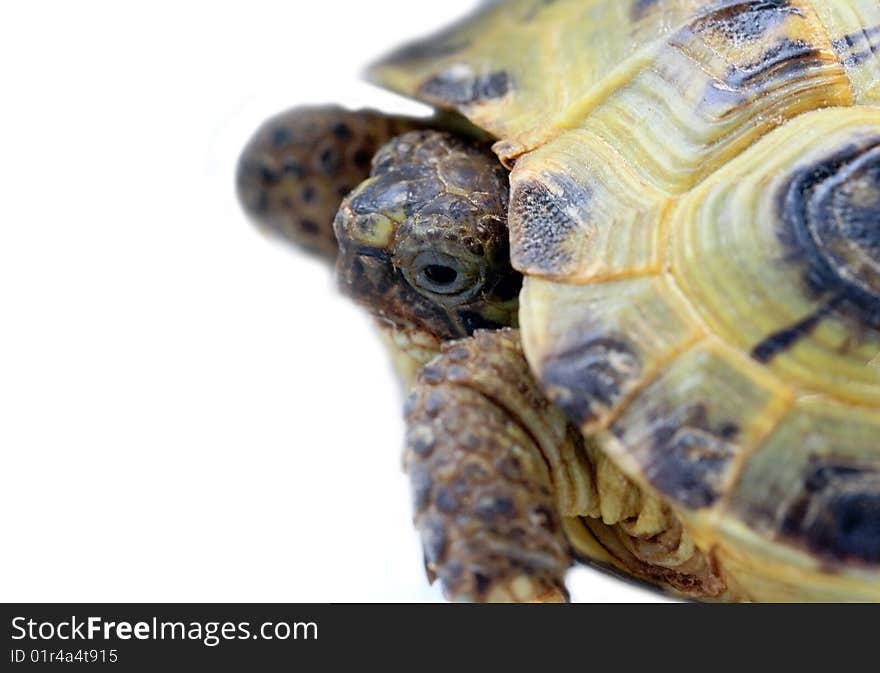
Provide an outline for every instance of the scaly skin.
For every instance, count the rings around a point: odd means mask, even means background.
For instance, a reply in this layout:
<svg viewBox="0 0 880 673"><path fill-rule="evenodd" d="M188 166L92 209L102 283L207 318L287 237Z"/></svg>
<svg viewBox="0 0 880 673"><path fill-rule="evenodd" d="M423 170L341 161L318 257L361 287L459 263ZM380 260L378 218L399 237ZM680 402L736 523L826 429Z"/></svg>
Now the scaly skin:
<svg viewBox="0 0 880 673"><path fill-rule="evenodd" d="M566 601L564 575L574 558L687 595L724 598L729 591L708 557L697 551L669 510L642 492L610 463L541 392L522 353L516 325L521 276L510 266L507 222L508 176L482 139L423 129L390 139L374 156L368 177L360 159L333 172L322 170L321 155L331 146L336 157L354 157L345 140L379 137L414 121L382 118L378 113L305 108L274 118L257 134L242 156L238 187L246 209L265 225L311 251L336 260L340 287L375 315L404 383L414 389L407 405L406 467L415 495L416 525L422 535L429 578L439 578L449 599L473 601ZM339 185L359 175L363 181L345 197L335 219L333 239L325 225L316 235L295 225L305 217L327 217L343 190ZM322 197L305 206L290 195L309 188ZM283 169L316 161L319 167L303 173Z"/></svg>
<svg viewBox="0 0 880 673"><path fill-rule="evenodd" d="M376 315L403 330L428 333L441 341L466 336L478 329L496 329L516 322L521 276L510 267L507 225L507 174L487 148L444 132L418 130L393 139L374 157L372 175L343 201L334 225L340 250L337 272L342 289Z"/></svg>
<svg viewBox="0 0 880 673"><path fill-rule="evenodd" d="M414 119L387 115L371 110L350 111L336 106L297 107L272 117L257 130L244 149L238 164L236 179L238 195L244 209L257 225L269 233L281 237L310 252L331 260L335 258L338 250L332 224L342 198L369 176L372 159L379 148L393 137L419 126L420 122Z"/></svg>
<svg viewBox="0 0 880 673"><path fill-rule="evenodd" d="M678 596L715 600L743 599L743 594L723 577L711 554L700 552L669 508L634 485L544 396L525 360L517 330L478 331L473 337L444 343L441 355L422 369L406 407L407 430L405 464L413 486L416 525L421 533L429 578L439 578L449 599L475 601L565 601L564 573L574 559L659 587Z"/></svg>
<svg viewBox="0 0 880 673"><path fill-rule="evenodd" d="M423 539L426 566L430 578L440 578L446 595L455 600L486 601L565 601L564 574L572 560L559 512L553 480L539 443L567 444L570 451L582 450L580 435L571 433L561 414L533 414L544 398L528 382L531 378L515 331L499 330L450 344L442 356L421 370L415 389L406 405L407 431L405 465L413 486L416 525Z"/></svg>
<svg viewBox="0 0 880 673"><path fill-rule="evenodd" d="M349 192L369 177L373 159L380 148L393 138L412 130L430 128L445 129L459 136L485 142L486 134L455 113L437 111L433 117L424 119L388 114L369 109L351 110L332 105L296 107L273 116L261 125L247 143L240 157L236 172L236 187L240 203L247 214L265 232L284 239L305 250L331 261L336 258L338 249L333 223L341 201Z"/></svg>

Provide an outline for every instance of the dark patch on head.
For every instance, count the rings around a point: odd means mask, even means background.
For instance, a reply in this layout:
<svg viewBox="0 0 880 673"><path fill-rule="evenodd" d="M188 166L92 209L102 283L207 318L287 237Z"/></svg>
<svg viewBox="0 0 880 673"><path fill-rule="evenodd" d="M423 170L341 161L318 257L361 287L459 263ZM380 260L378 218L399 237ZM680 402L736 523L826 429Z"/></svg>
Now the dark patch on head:
<svg viewBox="0 0 880 673"><path fill-rule="evenodd" d="M880 138L871 138L854 143L833 155L799 170L784 186L777 200L782 224L778 236L787 250L786 262L800 266L807 296L828 302L833 299L830 315L850 318L862 327L880 329Z"/></svg>
<svg viewBox="0 0 880 673"><path fill-rule="evenodd" d="M859 465L838 459L813 457L805 472L803 480L804 486L801 496L787 506L782 523L782 535L806 546L812 553L829 561L845 563L858 562L880 565L880 471L874 466Z"/></svg>
<svg viewBox="0 0 880 673"><path fill-rule="evenodd" d="M468 66L453 66L432 77L424 83L420 89L420 94L427 99L441 104L453 106L463 106L470 105L504 97L509 91L511 87L509 75L504 71L497 71L483 75L474 75Z"/></svg>
<svg viewBox="0 0 880 673"><path fill-rule="evenodd" d="M514 246L512 254L515 266L522 270L559 274L563 273L572 260L572 255L566 248L580 226L570 213L589 209L591 196L589 191L566 176L555 174L546 179L557 187L560 193L555 193L542 181L528 181L518 183L512 196L510 207L510 222L514 233L513 240Z"/></svg>
<svg viewBox="0 0 880 673"><path fill-rule="evenodd" d="M548 395L566 414L572 422L579 426L597 421L611 411L641 375L641 364L638 355L623 338L614 336L597 336L587 333L581 342L544 361L540 371L540 378Z"/></svg>
<svg viewBox="0 0 880 673"><path fill-rule="evenodd" d="M351 208L355 214L362 215L373 213L389 213L401 210L411 214L412 206L418 203L427 202L434 198L443 188L442 183L432 181L413 179L404 172L389 172L375 179L368 185L359 191L350 202Z"/></svg>

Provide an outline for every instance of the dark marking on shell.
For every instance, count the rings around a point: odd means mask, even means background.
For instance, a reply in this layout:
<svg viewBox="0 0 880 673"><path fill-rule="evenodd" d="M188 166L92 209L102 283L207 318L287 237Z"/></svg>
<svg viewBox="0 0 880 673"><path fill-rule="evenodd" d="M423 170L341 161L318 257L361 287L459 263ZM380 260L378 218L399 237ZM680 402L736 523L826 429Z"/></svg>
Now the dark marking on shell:
<svg viewBox="0 0 880 673"><path fill-rule="evenodd" d="M563 274L572 261L572 253L567 249L572 237L576 235L580 225L572 215L589 210L592 193L567 176L554 174L543 181L529 180L515 184L510 207L510 222L513 233L513 249L512 254L515 267L538 273ZM556 189L552 191L548 184L552 183Z"/></svg>
<svg viewBox="0 0 880 673"><path fill-rule="evenodd" d="M727 420L713 425L709 421L705 404L697 403L682 408L670 414L658 414L648 443L643 449L641 460L645 476L651 484L668 498L689 508L696 509L712 506L721 495L731 462L738 451L735 441L739 433L738 425ZM623 429L615 425L612 429L616 436L624 437Z"/></svg>
<svg viewBox="0 0 880 673"><path fill-rule="evenodd" d="M831 562L880 564L880 470L875 466L854 464L842 459L814 457L806 469L803 480L804 486L802 495L787 506L782 523L782 535L806 546L812 553Z"/></svg>
<svg viewBox="0 0 880 673"><path fill-rule="evenodd" d="M581 342L546 360L541 367L540 377L549 396L566 414L572 422L579 426L597 421L614 408L641 374L641 364L637 354L621 336L586 334Z"/></svg>
<svg viewBox="0 0 880 673"><path fill-rule="evenodd" d="M842 60L845 66L850 67L859 66L877 55L877 49L873 47L864 50L851 52L843 57Z"/></svg>
<svg viewBox="0 0 880 673"><path fill-rule="evenodd" d="M771 29L779 25L790 15L802 15L801 11L787 0L749 0L725 6L710 13L694 22L691 27L696 33L709 32L720 33L733 44L760 39Z"/></svg>
<svg viewBox="0 0 880 673"><path fill-rule="evenodd" d="M767 50L757 62L731 67L726 80L728 84L736 88L757 87L770 83L777 85L781 81L800 78L811 68L822 65L822 51L801 40L794 41L787 38L783 38Z"/></svg>
<svg viewBox="0 0 880 673"><path fill-rule="evenodd" d="M878 45L875 40L880 34L880 26L876 26L833 40L832 44L845 66L854 67L859 65L878 54Z"/></svg>
<svg viewBox="0 0 880 673"><path fill-rule="evenodd" d="M846 35L841 38L835 39L832 44L839 52L849 48L860 46L865 43L871 43L874 38L880 36L880 25L870 28L866 28L860 31Z"/></svg>
<svg viewBox="0 0 880 673"><path fill-rule="evenodd" d="M841 296L835 296L817 309L807 317L790 326L773 333L752 349L751 356L758 361L765 364L769 362L780 354L790 349L801 340L813 332L820 323L831 311L836 304L841 300Z"/></svg>
<svg viewBox="0 0 880 673"><path fill-rule="evenodd" d="M786 262L800 267L807 295L831 304L830 316L849 318L861 327L880 330L880 137L871 137L858 140L834 154L797 171L783 187L777 200L781 227L778 234L787 251Z"/></svg>
<svg viewBox="0 0 880 673"><path fill-rule="evenodd" d="M441 104L453 106L466 106L501 98L508 94L511 88L511 82L508 73L504 71L497 71L483 75L475 75L468 66L453 66L432 77L424 83L420 89L420 94L427 99Z"/></svg>

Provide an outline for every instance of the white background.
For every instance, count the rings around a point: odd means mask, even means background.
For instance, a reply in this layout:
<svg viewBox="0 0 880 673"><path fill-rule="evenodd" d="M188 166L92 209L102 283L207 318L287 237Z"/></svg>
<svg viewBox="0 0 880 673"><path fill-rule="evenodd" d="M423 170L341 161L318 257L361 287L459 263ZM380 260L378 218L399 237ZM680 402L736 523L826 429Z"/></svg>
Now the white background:
<svg viewBox="0 0 880 673"><path fill-rule="evenodd" d="M336 294L327 268L259 235L242 216L233 197L233 170L239 148L264 117L294 104L328 101L417 113L421 108L357 82L360 67L399 42L437 27L469 10L472 1L253 1L245 2L74 2L6 3L0 13L0 60L3 64L0 158L0 601L431 601L441 597L424 579L417 537L411 527L408 483L400 470L400 394L366 316ZM592 601L661 600L655 596L582 568L569 577L575 599Z"/></svg>

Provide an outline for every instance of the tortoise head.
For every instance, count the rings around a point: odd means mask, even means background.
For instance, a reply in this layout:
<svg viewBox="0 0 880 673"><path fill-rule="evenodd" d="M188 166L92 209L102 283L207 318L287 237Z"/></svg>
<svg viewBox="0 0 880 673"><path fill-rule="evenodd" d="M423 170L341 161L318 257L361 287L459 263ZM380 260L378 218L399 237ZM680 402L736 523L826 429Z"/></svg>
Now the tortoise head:
<svg viewBox="0 0 880 673"><path fill-rule="evenodd" d="M340 251L336 269L342 290L369 309L398 340L420 336L423 344L467 336L477 329L493 329L516 324L521 277L510 265L507 223L508 175L488 149L457 137L437 131L414 131L391 140L374 156L371 176L345 198L334 222Z"/></svg>

